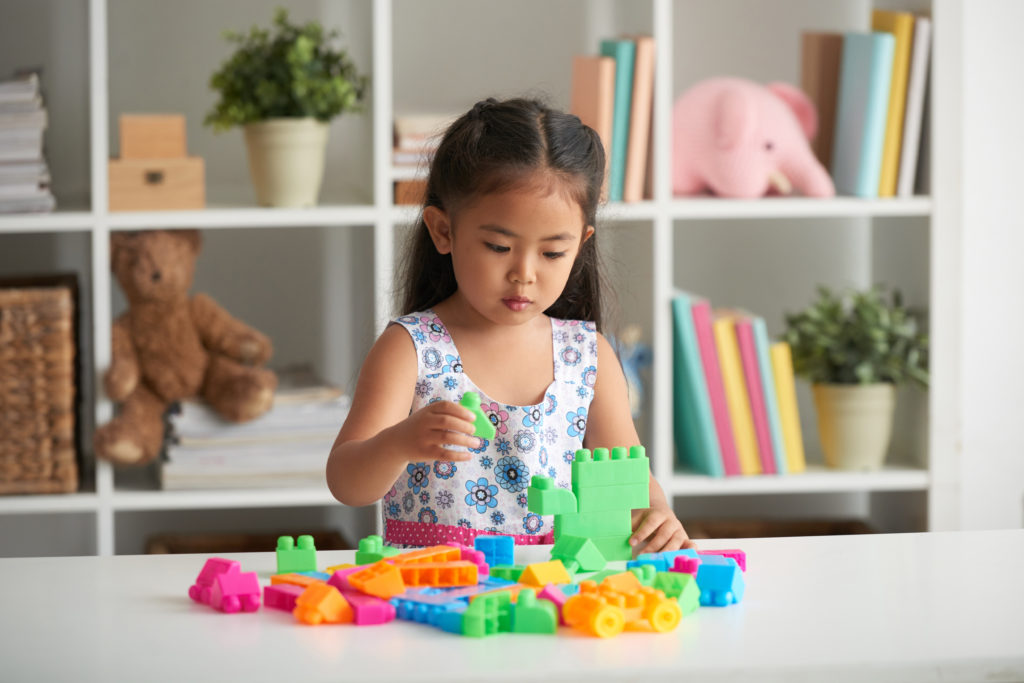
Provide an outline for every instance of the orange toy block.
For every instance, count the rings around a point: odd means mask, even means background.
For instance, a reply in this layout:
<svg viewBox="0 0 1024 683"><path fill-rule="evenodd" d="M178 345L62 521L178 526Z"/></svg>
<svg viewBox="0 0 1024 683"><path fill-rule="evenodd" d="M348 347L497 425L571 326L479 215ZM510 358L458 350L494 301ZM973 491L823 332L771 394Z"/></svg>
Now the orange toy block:
<svg viewBox="0 0 1024 683"><path fill-rule="evenodd" d="M335 587L320 582L308 586L305 590L297 599L293 613L297 620L310 625L317 625L321 623L343 623L352 622L354 618L353 610L347 601Z"/></svg>
<svg viewBox="0 0 1024 683"><path fill-rule="evenodd" d="M537 588L542 589L549 584L567 584L573 582L560 559L544 562L527 565L518 579L518 583Z"/></svg>
<svg viewBox="0 0 1024 683"><path fill-rule="evenodd" d="M270 579L271 585L286 584L290 584L305 587L318 583L326 583L311 576L294 573L287 573L285 574L278 574L272 575Z"/></svg>
<svg viewBox="0 0 1024 683"><path fill-rule="evenodd" d="M415 550L404 553L388 558L388 561L398 565L423 562L430 563L448 562L459 561L461 558L461 550L455 547L443 545L439 545Z"/></svg>
<svg viewBox="0 0 1024 683"><path fill-rule="evenodd" d="M402 575L398 567L385 560L384 559L348 576L349 585L364 593L387 600L400 594L406 589Z"/></svg>
<svg viewBox="0 0 1024 683"><path fill-rule="evenodd" d="M579 594L569 598L564 605L562 614L566 624L599 637L609 637L617 635L625 628L632 630L653 630L657 632L667 632L676 628L683 614L677 601L666 597L663 592L640 584L634 575L631 579L623 574L606 577L600 586L591 581L581 581Z"/></svg>
<svg viewBox="0 0 1024 683"><path fill-rule="evenodd" d="M397 565L406 586L418 586L449 587L473 585L478 583L478 568L476 564L468 561L455 561L451 562L416 562Z"/></svg>

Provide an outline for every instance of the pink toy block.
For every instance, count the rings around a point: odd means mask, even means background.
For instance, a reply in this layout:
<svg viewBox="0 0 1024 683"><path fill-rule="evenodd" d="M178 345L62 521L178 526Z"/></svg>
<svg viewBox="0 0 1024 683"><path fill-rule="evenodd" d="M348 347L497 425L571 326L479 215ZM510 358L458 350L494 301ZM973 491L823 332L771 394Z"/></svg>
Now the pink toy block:
<svg viewBox="0 0 1024 683"><path fill-rule="evenodd" d="M352 574L362 570L364 566L355 566L334 571L331 577L327 582L330 585L335 587L340 591L357 591L348 581L348 577Z"/></svg>
<svg viewBox="0 0 1024 683"><path fill-rule="evenodd" d="M548 584L537 595L537 599L545 599L550 601L556 605L559 618L560 625L567 625L563 616L563 607L568 598L556 584Z"/></svg>
<svg viewBox="0 0 1024 683"><path fill-rule="evenodd" d="M472 562L478 566L478 575L489 575L489 565L487 564L485 556L483 552L467 546L453 542L445 544L459 549L461 553L460 560Z"/></svg>
<svg viewBox="0 0 1024 683"><path fill-rule="evenodd" d="M718 555L734 559L740 567L741 571L746 572L746 558L745 551L738 549L723 549L721 550L714 550L698 551L698 555Z"/></svg>
<svg viewBox="0 0 1024 683"><path fill-rule="evenodd" d="M689 574L695 576L701 563L700 559L687 556L677 556L671 571Z"/></svg>
<svg viewBox="0 0 1024 683"><path fill-rule="evenodd" d="M271 609L277 609L289 612L293 611L296 605L296 601L305 589L304 587L291 584L278 584L274 585L269 585L264 588L263 601L266 608Z"/></svg>
<svg viewBox="0 0 1024 683"><path fill-rule="evenodd" d="M390 602L354 591L342 591L343 597L348 601L354 612L354 625L373 625L386 623L396 619L396 609Z"/></svg>
<svg viewBox="0 0 1024 683"><path fill-rule="evenodd" d="M260 605L260 589L258 577L256 572L241 572L237 561L225 571L216 576L210 593L210 605L226 613L234 613L239 611L252 612L257 610Z"/></svg>
<svg viewBox="0 0 1024 683"><path fill-rule="evenodd" d="M192 600L205 605L210 605L210 595L215 578L233 566L237 569L240 567L239 562L223 558L211 558L206 561L195 582L189 589L188 594Z"/></svg>

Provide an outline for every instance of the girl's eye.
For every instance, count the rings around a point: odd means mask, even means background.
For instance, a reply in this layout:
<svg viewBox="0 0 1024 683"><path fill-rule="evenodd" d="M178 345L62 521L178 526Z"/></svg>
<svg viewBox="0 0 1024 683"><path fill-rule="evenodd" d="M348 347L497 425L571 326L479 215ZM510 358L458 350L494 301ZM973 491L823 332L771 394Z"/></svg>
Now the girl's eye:
<svg viewBox="0 0 1024 683"><path fill-rule="evenodd" d="M544 255L547 258L553 260L564 257L567 252L545 252Z"/></svg>
<svg viewBox="0 0 1024 683"><path fill-rule="evenodd" d="M511 249L507 246L499 245L487 242L485 242L486 247L492 251L498 253L507 253Z"/></svg>

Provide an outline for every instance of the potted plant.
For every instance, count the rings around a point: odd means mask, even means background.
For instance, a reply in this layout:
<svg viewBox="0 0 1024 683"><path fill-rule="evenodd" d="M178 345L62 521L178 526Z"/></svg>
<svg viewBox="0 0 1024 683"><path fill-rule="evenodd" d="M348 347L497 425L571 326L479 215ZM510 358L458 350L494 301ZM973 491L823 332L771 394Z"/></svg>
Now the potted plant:
<svg viewBox="0 0 1024 683"><path fill-rule="evenodd" d="M786 316L786 340L792 348L794 373L811 381L825 461L828 467L847 470L872 470L881 468L890 442L896 387L907 382L928 387L928 339L920 332L916 318L903 306L900 291L894 291L889 297L883 288L837 294L824 287L819 287L817 300L801 312Z"/></svg>
<svg viewBox="0 0 1024 683"><path fill-rule="evenodd" d="M219 93L219 99L204 119L217 133L237 125L244 128L251 176L259 204L267 206L311 206L316 204L322 180L329 120L347 111L359 111L369 79L359 73L345 51L333 46L338 31L324 32L319 22L311 21L301 26L290 24L286 9L278 8L275 12L272 30L253 27L248 34L226 31L224 38L238 47L211 77L210 87Z"/></svg>

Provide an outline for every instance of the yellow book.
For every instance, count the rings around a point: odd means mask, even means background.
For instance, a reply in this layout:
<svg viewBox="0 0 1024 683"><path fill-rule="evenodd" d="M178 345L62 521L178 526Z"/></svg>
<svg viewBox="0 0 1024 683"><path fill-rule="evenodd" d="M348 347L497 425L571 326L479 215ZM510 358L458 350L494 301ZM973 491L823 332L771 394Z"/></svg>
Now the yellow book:
<svg viewBox="0 0 1024 683"><path fill-rule="evenodd" d="M894 35L893 69L890 84L890 93L878 196L883 197L892 197L896 195L897 182L899 174L899 163L902 146L902 138L911 50L913 39L914 15L907 12L897 12L881 10L874 10L872 14L872 29L877 32L887 32Z"/></svg>
<svg viewBox="0 0 1024 683"><path fill-rule="evenodd" d="M791 351L787 342L776 342L770 346L770 356L775 382L775 388L786 455L786 463L789 473L803 472L806 467L797 401Z"/></svg>
<svg viewBox="0 0 1024 683"><path fill-rule="evenodd" d="M738 343L735 331L735 317L728 313L716 312L713 327L715 341L726 397L741 473L745 475L755 475L761 473L760 457L746 383L744 377Z"/></svg>

